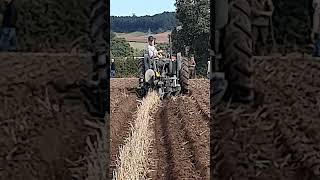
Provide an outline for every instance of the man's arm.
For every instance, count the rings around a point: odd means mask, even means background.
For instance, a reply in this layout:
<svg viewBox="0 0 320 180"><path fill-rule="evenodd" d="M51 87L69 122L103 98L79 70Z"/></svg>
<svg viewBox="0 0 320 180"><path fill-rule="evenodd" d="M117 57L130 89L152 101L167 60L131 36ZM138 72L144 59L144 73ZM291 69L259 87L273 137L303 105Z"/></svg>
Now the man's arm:
<svg viewBox="0 0 320 180"><path fill-rule="evenodd" d="M162 56L159 56L159 54L155 47L153 46L148 48L149 53L149 57L152 58L157 58Z"/></svg>
<svg viewBox="0 0 320 180"><path fill-rule="evenodd" d="M157 57L158 57L158 52L156 48L154 46L154 56Z"/></svg>
<svg viewBox="0 0 320 180"><path fill-rule="evenodd" d="M162 58L163 57L161 53L159 52L162 52L162 50L161 50L158 52L156 48L154 46L154 57L157 58Z"/></svg>

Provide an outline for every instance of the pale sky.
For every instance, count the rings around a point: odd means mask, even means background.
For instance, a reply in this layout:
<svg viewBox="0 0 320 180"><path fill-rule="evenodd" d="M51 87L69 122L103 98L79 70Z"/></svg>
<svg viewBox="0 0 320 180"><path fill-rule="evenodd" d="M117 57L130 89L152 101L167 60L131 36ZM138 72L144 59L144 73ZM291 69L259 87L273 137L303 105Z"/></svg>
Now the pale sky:
<svg viewBox="0 0 320 180"><path fill-rule="evenodd" d="M110 15L113 16L132 16L133 13L137 16L152 15L162 13L165 11L167 11L171 12L175 11L175 5L174 7L175 0L110 0Z"/></svg>

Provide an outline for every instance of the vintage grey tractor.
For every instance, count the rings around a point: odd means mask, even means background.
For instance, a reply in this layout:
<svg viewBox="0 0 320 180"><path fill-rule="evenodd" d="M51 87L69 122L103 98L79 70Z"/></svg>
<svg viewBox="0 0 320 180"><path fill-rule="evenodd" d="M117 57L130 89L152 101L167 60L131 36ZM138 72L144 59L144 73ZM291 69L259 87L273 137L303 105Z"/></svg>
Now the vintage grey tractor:
<svg viewBox="0 0 320 180"><path fill-rule="evenodd" d="M213 91L211 95L213 98L213 102L214 108L224 97L238 102L252 102L254 98L253 83L252 52L252 46L251 23L250 19L251 13L251 8L248 0L216 0L215 3L215 36L214 34L215 46L213 52L213 63L209 63L212 66L211 83Z"/></svg>
<svg viewBox="0 0 320 180"><path fill-rule="evenodd" d="M144 97L149 91L151 89L155 90L162 99L166 97L175 96L181 94L187 94L189 91L188 86L189 74L188 63L187 59L183 58L179 52L176 58L170 57L158 59L150 58L148 54L144 54L144 58L139 59L138 67L139 73L139 84L137 88L137 93L140 98Z"/></svg>

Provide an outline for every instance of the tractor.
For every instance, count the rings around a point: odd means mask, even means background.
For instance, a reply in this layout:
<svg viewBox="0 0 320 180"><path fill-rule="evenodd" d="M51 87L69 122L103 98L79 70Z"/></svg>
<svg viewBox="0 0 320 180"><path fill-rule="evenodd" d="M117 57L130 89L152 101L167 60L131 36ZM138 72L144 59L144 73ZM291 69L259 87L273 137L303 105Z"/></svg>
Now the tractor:
<svg viewBox="0 0 320 180"><path fill-rule="evenodd" d="M140 98L145 96L148 93L149 89L153 89L157 92L161 99L167 97L174 96L178 95L182 93L188 93L188 84L189 74L188 65L186 60L182 58L181 53L178 52L176 60L170 58L166 58L160 59L149 58L148 54L145 54L143 59L139 59L139 85L137 88L138 95Z"/></svg>
<svg viewBox="0 0 320 180"><path fill-rule="evenodd" d="M252 56L252 47L251 24L250 18L251 12L251 8L248 0L233 0L229 1L225 0L217 0L215 3L215 33L214 37L215 43L213 53L214 58L213 63L210 63L213 72L211 75L213 90L213 107L215 107L225 98L234 102L249 103L254 100L253 79Z"/></svg>
<svg viewBox="0 0 320 180"><path fill-rule="evenodd" d="M149 57L148 53L145 53L143 58L140 58L138 63L139 79L139 84L137 88L137 94L139 98L146 96L150 89L155 90L161 99L168 97L175 96L181 94L186 94L189 92L188 85L189 75L189 71L188 60L182 57L181 53L177 53L176 58L172 55L171 39L169 35L170 54L167 57L159 59L151 58Z"/></svg>

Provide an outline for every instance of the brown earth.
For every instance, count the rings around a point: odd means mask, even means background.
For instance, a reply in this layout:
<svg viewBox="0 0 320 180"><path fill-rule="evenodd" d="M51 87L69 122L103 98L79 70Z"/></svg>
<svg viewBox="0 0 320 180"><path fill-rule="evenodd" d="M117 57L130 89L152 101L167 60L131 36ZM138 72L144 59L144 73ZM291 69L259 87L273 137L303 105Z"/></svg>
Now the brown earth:
<svg viewBox="0 0 320 180"><path fill-rule="evenodd" d="M136 35L133 33L125 33L120 35L119 36L119 37L124 38L128 41L131 42L138 42L147 43L147 35ZM159 43L167 43L169 42L168 38L169 32L162 32L164 33L159 33L154 35L155 39L156 37L156 42Z"/></svg>
<svg viewBox="0 0 320 180"><path fill-rule="evenodd" d="M259 107L248 105L223 103L218 111L216 111L211 125L211 145L218 148L212 148L212 172L211 176L222 180L233 179L282 180L315 180L320 179L319 169L320 167L320 152L319 148L320 138L319 130L320 124L319 118L320 92L320 62L315 59L291 58L284 59L276 58L271 58L267 60L259 59L254 59L255 79L255 88L264 95L264 100Z"/></svg>
<svg viewBox="0 0 320 180"><path fill-rule="evenodd" d="M31 54L9 53L2 53L0 56L0 175L1 179L11 180L28 179L51 180L58 179L62 180L79 179L84 179L86 176L86 158L88 155L86 139L94 136L99 130L89 126L85 122L95 122L86 111L83 101L83 97L79 89L76 85L76 81L86 77L91 68L89 56L85 55L53 54ZM91 141L95 142L92 138Z"/></svg>
<svg viewBox="0 0 320 180"><path fill-rule="evenodd" d="M127 88L133 88L136 82L136 79L127 79L111 79L110 86L111 84L110 93L110 103L111 111L110 118L111 116L110 127L110 143L111 153L110 175L112 175L112 172L115 168L118 153L119 149L119 145L123 144L123 141L128 133L133 116L138 104L136 100L136 94L128 92Z"/></svg>
<svg viewBox="0 0 320 180"><path fill-rule="evenodd" d="M209 179L209 100L209 80L190 80L192 94L189 96L174 97L163 101L161 106L155 116L154 130L155 134L155 140L153 145L151 161L152 167L149 167L154 171L149 175L153 179ZM129 128L128 125L135 111L138 104L132 102L136 97L135 93L131 93L125 88L133 88L137 85L138 79L113 79L111 82L111 109L115 112L111 114L111 142L111 154L117 154L119 150L117 147L122 144L126 134ZM126 101L122 101L124 94L127 94ZM123 131L120 134L119 128ZM112 137L119 138L114 140ZM114 135L117 131L119 134ZM112 130L114 126L116 130ZM124 113L118 113L119 111Z"/></svg>

